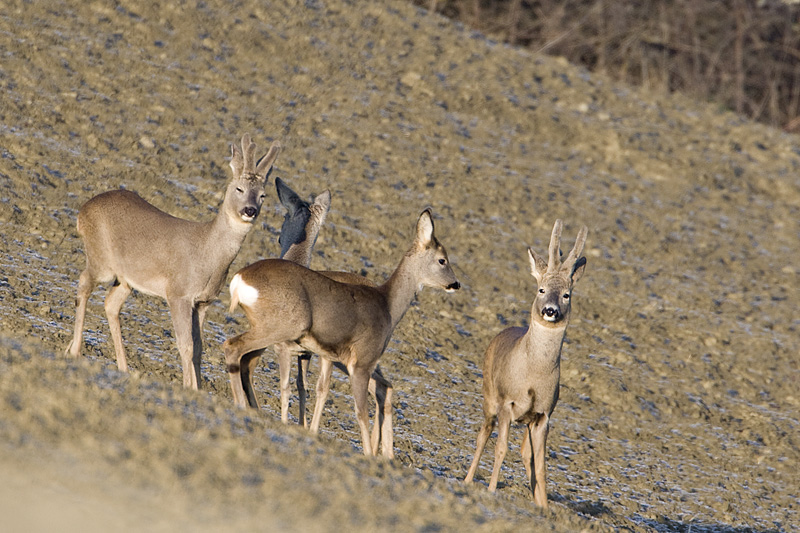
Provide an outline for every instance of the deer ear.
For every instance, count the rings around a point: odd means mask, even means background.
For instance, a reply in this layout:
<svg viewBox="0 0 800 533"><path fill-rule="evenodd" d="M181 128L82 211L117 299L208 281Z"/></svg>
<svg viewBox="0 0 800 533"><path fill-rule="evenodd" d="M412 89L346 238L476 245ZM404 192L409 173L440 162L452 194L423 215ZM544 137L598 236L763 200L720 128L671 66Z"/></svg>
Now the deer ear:
<svg viewBox="0 0 800 533"><path fill-rule="evenodd" d="M586 257L580 257L575 263L572 268L571 277L573 283L576 283L580 279L584 272L587 262Z"/></svg>
<svg viewBox="0 0 800 533"><path fill-rule="evenodd" d="M282 179L278 177L275 182L278 196L281 203L291 214L299 207L305 203Z"/></svg>
<svg viewBox="0 0 800 533"><path fill-rule="evenodd" d="M528 254L530 263L531 271L532 276L536 279L540 284L547 269L547 262L542 259L532 248L528 248Z"/></svg>
<svg viewBox="0 0 800 533"><path fill-rule="evenodd" d="M313 199L313 204L320 206L327 212L330 208L331 202L331 192L327 189L321 193Z"/></svg>
<svg viewBox="0 0 800 533"><path fill-rule="evenodd" d="M418 244L425 246L433 240L434 236L434 226L432 216L430 209L427 209L422 212L418 220L416 228L416 240Z"/></svg>

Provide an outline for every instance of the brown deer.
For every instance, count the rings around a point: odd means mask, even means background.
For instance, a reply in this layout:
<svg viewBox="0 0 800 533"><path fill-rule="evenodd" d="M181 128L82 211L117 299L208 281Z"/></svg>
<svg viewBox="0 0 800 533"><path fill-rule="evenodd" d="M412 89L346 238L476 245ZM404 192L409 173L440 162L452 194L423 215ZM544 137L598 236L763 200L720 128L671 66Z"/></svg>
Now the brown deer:
<svg viewBox="0 0 800 533"><path fill-rule="evenodd" d="M537 280L538 292L532 307L530 324L529 328L515 327L507 328L494 338L487 348L483 368L483 399L484 421L478 433L476 453L464 482L471 482L477 470L483 450L497 419L498 431L493 470L489 485L489 491L496 491L501 465L507 451L510 422L516 421L527 425L521 451L524 464L536 504L543 507L548 505L545 484L545 449L550 417L557 403L559 392L561 349L570 316L572 288L585 271L586 259L581 256L588 230L585 226L580 230L573 248L562 264L560 255L561 220L556 220L552 233L549 248L549 261L545 261L531 249L528 250L532 275Z"/></svg>
<svg viewBox="0 0 800 533"><path fill-rule="evenodd" d="M309 267L316 238L330 208L330 192L326 190L309 203L304 200L281 179L276 177L276 187L279 199L287 210L280 234L281 258ZM294 342L276 344L274 348L278 359L280 376L281 421L288 424L289 398L289 382L292 356L297 356L298 368L296 382L299 398L299 423L307 428L306 407L307 392L306 387L308 367L312 352L304 349ZM382 455L393 458L392 385L384 376L377 365L370 378L368 390L376 401L376 422L373 426L371 443L374 451L381 445ZM260 359L261 352L254 352L246 355L241 369L242 383L250 406L255 408L259 405L252 383L252 375ZM346 272L320 271L323 275L338 282L376 286L370 280L358 274ZM347 374L347 368L340 363L333 364ZM317 387L322 387L323 379L321 374Z"/></svg>
<svg viewBox="0 0 800 533"><path fill-rule="evenodd" d="M226 341L224 347L235 405L243 407L248 403L247 392L242 377L242 368L248 364L247 357L277 343L295 342L302 348L321 355L320 381L311 431L317 433L322 410L329 389L332 366L337 362L344 364L350 378L354 399L356 416L360 428L364 454L370 456L375 452L370 439L366 400L370 378L396 326L409 307L416 293L424 286L438 287L450 292L461 288L450 266L445 249L434 236L434 225L430 210L424 210L418 220L414 242L388 281L379 287L340 282L291 262L278 259L266 259L244 268L235 275L231 283L232 308L241 304L251 326L250 330Z"/></svg>
<svg viewBox="0 0 800 533"><path fill-rule="evenodd" d="M79 356L82 344L82 333L87 302L96 284L113 283L105 299L105 309L115 349L118 368L122 371L129 370L122 341L119 313L124 301L133 289L166 299L169 307L182 364L184 387L197 389L199 385L202 344L201 332L207 306L216 298L232 263L260 211L265 195L265 187L269 172L280 151L280 144L274 141L268 153L257 162L255 158L256 146L246 133L242 138L241 148L231 145L233 179L229 182L224 199L216 217L209 222L195 222L174 217L156 208L134 193L126 190L109 191L94 197L84 204L78 215L77 229L84 242L87 265L79 278L74 336L65 352L74 357Z"/></svg>

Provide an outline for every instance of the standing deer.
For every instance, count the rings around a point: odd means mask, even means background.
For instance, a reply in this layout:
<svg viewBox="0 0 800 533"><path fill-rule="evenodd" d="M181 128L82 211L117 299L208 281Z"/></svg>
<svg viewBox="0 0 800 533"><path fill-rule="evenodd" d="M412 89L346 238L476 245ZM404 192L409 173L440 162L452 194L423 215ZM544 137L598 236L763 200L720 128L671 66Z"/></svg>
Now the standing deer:
<svg viewBox="0 0 800 533"><path fill-rule="evenodd" d="M251 326L250 330L226 341L224 347L234 400L237 406L246 407L248 399L241 373L249 355L276 343L295 342L302 348L321 355L320 379L311 430L317 432L329 387L332 365L337 362L344 364L350 378L357 418L361 433L364 455L371 456L375 452L370 437L366 400L370 377L388 343L394 329L409 307L416 293L424 286L440 287L450 293L461 288L450 266L445 249L434 236L434 226L430 210L424 210L417 221L415 241L387 282L378 287L340 282L291 262L278 259L266 259L244 268L235 275L231 283L232 308L241 304Z"/></svg>
<svg viewBox="0 0 800 533"><path fill-rule="evenodd" d="M524 423L526 427L522 448L523 461L536 504L542 507L548 506L545 485L545 449L550 417L558 401L562 342L570 318L572 288L585 271L586 259L581 256L588 230L585 226L580 230L573 248L563 263L560 259L560 239L563 221L557 220L554 225L549 246L549 261L545 261L531 249L528 250L532 275L537 280L538 292L532 307L530 324L529 328L512 327L503 331L493 339L486 351L483 368L483 399L484 421L478 433L476 453L464 482L471 482L476 472L483 450L497 419L498 429L494 465L489 487L492 492L496 490L501 466L507 450L509 428L512 421Z"/></svg>
<svg viewBox="0 0 800 533"><path fill-rule="evenodd" d="M80 354L85 312L89 296L97 284L113 283L105 300L105 308L115 349L118 368L122 371L129 370L122 341L119 313L124 301L133 289L166 299L171 313L175 335L182 362L184 387L197 389L199 385L202 344L201 331L207 306L216 298L232 263L262 206L268 174L280 151L280 144L274 141L268 153L257 162L255 158L256 146L246 133L242 138L241 148L231 145L233 178L227 186L225 197L217 215L213 220L203 223L176 218L156 208L133 192L118 190L102 193L85 203L78 215L77 229L85 244L87 264L79 279L74 336L65 352L75 358Z"/></svg>
<svg viewBox="0 0 800 533"><path fill-rule="evenodd" d="M279 178L276 178L276 189L281 202L287 210L280 234L281 258L309 267L313 248L319 231L330 207L330 192L326 190L309 203L305 201ZM297 356L298 370L296 383L299 397L299 421L303 428L307 426L305 403L307 398L306 381L308 366L312 353L294 342L275 344L275 351L278 357L280 376L281 421L288 424L289 398L289 381L292 355ZM378 365L370 378L368 390L376 402L376 422L373 427L371 443L373 450L377 450L378 444L382 445L382 455L393 458L393 430L391 412L392 383L384 378ZM263 350L245 354L241 368L242 384L250 406L255 408L259 405L252 383L252 375L260 359ZM326 277L342 283L375 286L370 280L355 273L327 271L319 271ZM347 368L340 363L333 364L347 374ZM323 378L320 374L318 389L323 386ZM236 308L232 305L231 312Z"/></svg>

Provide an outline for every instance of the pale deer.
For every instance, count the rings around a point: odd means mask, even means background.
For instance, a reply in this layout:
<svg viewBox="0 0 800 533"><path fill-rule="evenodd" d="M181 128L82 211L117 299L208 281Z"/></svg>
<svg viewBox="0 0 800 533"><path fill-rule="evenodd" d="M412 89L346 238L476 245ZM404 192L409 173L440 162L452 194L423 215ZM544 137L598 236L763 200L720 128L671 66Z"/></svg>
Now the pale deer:
<svg viewBox="0 0 800 533"><path fill-rule="evenodd" d="M316 238L330 208L330 192L326 190L307 203L281 179L276 177L276 187L279 199L287 212L280 232L281 258L309 267ZM292 356L296 356L298 364L296 383L299 397L299 422L303 427L307 426L305 403L307 396L306 386L308 366L312 353L293 342L275 344L274 348L279 364L280 379L281 421L288 424L289 400L289 382ZM384 456L393 458L393 430L391 412L392 384L383 376L379 366L373 371L369 384L369 391L376 401L376 422L373 426L372 447L375 451L380 444ZM252 382L252 375L260 359L261 350L244 355L241 367L242 382L250 407L258 408L259 404ZM353 273L329 271L318 272L338 282L376 286L364 276ZM347 369L340 363L333 364L347 374ZM321 375L317 386L323 385Z"/></svg>
<svg viewBox="0 0 800 533"><path fill-rule="evenodd" d="M368 414L366 401L370 377L396 326L406 312L417 292L424 286L438 287L450 292L460 289L460 285L450 266L445 249L436 238L430 210L425 210L418 218L414 242L388 281L379 287L340 282L291 262L279 259L262 260L239 271L231 282L232 307L238 304L242 306L251 326L251 330L225 341L224 350L235 404L244 408L248 401L241 375L244 357L274 344L294 341L303 348L321 355L320 381L311 430L317 432L329 386L332 367L335 362L343 363L349 375L354 399L356 417L360 428L364 455L372 456L375 451L370 440Z"/></svg>
<svg viewBox="0 0 800 533"><path fill-rule="evenodd" d="M122 371L129 370L122 341L119 313L125 300L132 290L165 298L169 307L182 364L184 387L197 389L199 385L202 344L201 331L207 306L216 298L232 263L260 211L265 195L265 187L269 172L280 151L280 143L274 142L267 154L257 162L255 156L256 146L246 133L242 138L240 150L235 144L231 145L231 167L234 177L228 184L224 199L215 218L207 222L195 222L174 217L156 208L134 193L126 190L114 190L96 196L84 204L78 215L77 229L84 242L87 266L79 277L74 336L65 352L74 357L79 356L82 344L82 333L87 302L96 284L113 283L105 299L105 309L115 349L118 368Z"/></svg>
<svg viewBox="0 0 800 533"><path fill-rule="evenodd" d="M476 453L464 482L471 482L477 470L484 447L497 420L498 429L493 470L489 485L489 491L496 491L501 465L507 451L510 423L516 421L526 425L521 453L535 503L543 507L548 507L545 485L545 449L550 417L558 401L562 344L570 317L572 288L585 271L586 259L581 256L588 231L585 226L580 230L573 248L562 264L560 253L561 220L557 220L553 228L549 248L549 259L546 263L533 249L528 249L531 271L538 284L538 293L532 306L530 327L509 327L494 338L487 348L483 366L483 401L484 421L478 433Z"/></svg>

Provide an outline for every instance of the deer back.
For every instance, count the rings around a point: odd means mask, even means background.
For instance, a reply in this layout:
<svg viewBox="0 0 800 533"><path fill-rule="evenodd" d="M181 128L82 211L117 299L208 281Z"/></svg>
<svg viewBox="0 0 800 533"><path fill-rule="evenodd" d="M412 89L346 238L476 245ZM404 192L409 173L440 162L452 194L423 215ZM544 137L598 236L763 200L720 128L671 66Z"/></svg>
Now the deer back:
<svg viewBox="0 0 800 533"><path fill-rule="evenodd" d="M232 301L238 302L243 308L253 330L268 331L279 329L292 331L271 342L295 341L307 349L328 354L334 359L343 361L348 354L340 351L356 342L384 346L391 332L391 319L384 295L373 287L337 282L324 275L292 262L279 259L265 259L239 270L231 284Z"/></svg>

